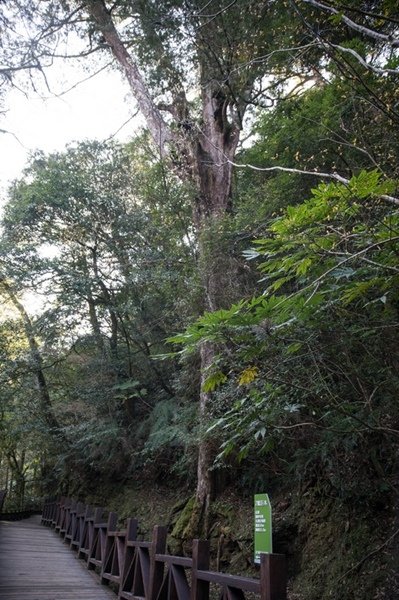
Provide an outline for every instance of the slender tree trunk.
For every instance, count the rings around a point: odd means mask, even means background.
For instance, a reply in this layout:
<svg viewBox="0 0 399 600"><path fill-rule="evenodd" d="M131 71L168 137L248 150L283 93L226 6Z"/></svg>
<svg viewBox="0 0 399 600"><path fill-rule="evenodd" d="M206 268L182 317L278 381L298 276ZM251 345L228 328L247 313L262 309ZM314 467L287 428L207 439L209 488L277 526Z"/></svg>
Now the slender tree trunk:
<svg viewBox="0 0 399 600"><path fill-rule="evenodd" d="M95 247L92 251L93 270L97 282L102 292L104 304L108 311L111 322L111 327L110 346L111 354L114 359L118 359L118 320L117 315L113 307L114 303L110 293L100 276L98 267L97 254L97 248ZM98 331L99 329L98 321L97 319Z"/></svg>
<svg viewBox="0 0 399 600"><path fill-rule="evenodd" d="M10 452L8 455L8 459L11 470L13 474L13 478L15 482L13 493L18 509L22 510L24 506L25 490L26 483L25 476L25 450L23 449L21 453L19 460L16 452Z"/></svg>
<svg viewBox="0 0 399 600"><path fill-rule="evenodd" d="M96 347L101 357L105 354L105 347L99 322L97 316L96 305L93 297L90 291L87 297L87 301L89 312L89 318Z"/></svg>
<svg viewBox="0 0 399 600"><path fill-rule="evenodd" d="M90 283L88 283L88 288L86 297L87 305L88 305L89 319L91 326L94 339L97 350L99 352L100 356L104 356L106 352L106 349L100 325L97 314L96 302L93 296L92 287ZM90 281L89 270L90 270L86 258L84 258L85 274L89 282ZM94 272L95 270L95 263L94 265Z"/></svg>
<svg viewBox="0 0 399 600"><path fill-rule="evenodd" d="M61 427L54 413L49 390L43 368L43 362L35 336L34 328L29 316L23 305L19 300L9 284L3 278L0 282L3 289L20 315L23 323L26 337L29 345L32 369L36 379L39 396L41 412L43 418L52 433L61 435Z"/></svg>
<svg viewBox="0 0 399 600"><path fill-rule="evenodd" d="M5 478L4 488L7 492L7 494L9 493L10 489L9 479L10 475L10 471L8 463L7 463L6 467Z"/></svg>

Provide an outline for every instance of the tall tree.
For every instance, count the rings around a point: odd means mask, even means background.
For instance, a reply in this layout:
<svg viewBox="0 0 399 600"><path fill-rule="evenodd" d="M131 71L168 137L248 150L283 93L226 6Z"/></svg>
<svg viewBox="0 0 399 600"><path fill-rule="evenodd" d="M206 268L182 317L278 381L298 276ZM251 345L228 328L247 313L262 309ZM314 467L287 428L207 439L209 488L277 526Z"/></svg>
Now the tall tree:
<svg viewBox="0 0 399 600"><path fill-rule="evenodd" d="M218 232L218 225L230 211L232 202L232 164L239 141L247 109L260 93L265 74L264 65L260 66L258 59L270 50L272 23L284 29L284 21L272 5L248 0L234 3L204 2L136 2L132 5L123 1L111 5L101 0L89 0L84 3L94 35L99 34L124 73L160 154L179 175L193 185L193 220L199 236L200 269L204 295L204 307L211 311L220 308L224 301L223 294L225 286L234 275L228 267L228 261L221 259L214 240L210 239L208 231ZM212 492L211 466L213 461L212 447L204 439L199 446L197 482L197 514L199 521L206 515ZM211 343L201 345L201 368L204 379L214 359L214 349ZM210 395L202 387L200 394L200 420L206 421Z"/></svg>

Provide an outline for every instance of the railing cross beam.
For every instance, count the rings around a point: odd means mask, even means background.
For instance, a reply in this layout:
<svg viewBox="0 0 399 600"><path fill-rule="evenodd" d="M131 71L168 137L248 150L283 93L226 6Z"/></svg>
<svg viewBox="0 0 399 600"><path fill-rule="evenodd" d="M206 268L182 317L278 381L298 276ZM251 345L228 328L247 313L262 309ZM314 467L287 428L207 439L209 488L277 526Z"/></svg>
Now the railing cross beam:
<svg viewBox="0 0 399 600"><path fill-rule="evenodd" d="M120 531L117 527L118 518L115 512L109 512L107 520L104 519L104 509L91 507L62 496L58 501L52 499L45 503L42 518L42 524L51 527L70 544L71 549L77 551L79 557L86 561L88 569L97 571L102 584L115 583L118 589L117 594L119 600L210 600L210 584L219 586L220 598L224 600L245 600L245 593L255 594L260 600L286 600L286 573L285 556L277 554L261 554L260 579L254 579L210 571L210 549L208 540L193 540L192 558L170 555L166 553L167 527L156 526L153 530L152 541L146 542L137 539L138 523L136 519L128 518L125 530ZM191 573L188 578L186 572Z"/></svg>

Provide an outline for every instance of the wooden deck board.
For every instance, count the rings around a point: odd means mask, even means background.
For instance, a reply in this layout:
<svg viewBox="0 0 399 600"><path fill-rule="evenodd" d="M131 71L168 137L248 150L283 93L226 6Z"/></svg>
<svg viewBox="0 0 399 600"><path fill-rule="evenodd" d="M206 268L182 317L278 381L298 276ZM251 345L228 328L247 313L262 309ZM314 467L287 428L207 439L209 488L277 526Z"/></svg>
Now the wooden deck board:
<svg viewBox="0 0 399 600"><path fill-rule="evenodd" d="M77 558L77 554L68 547L58 536L54 531L45 527L40 524L40 517L36 516L22 521L12 522L0 521L0 600L116 600L115 594L100 583L98 578L92 571L88 571L85 562Z"/></svg>

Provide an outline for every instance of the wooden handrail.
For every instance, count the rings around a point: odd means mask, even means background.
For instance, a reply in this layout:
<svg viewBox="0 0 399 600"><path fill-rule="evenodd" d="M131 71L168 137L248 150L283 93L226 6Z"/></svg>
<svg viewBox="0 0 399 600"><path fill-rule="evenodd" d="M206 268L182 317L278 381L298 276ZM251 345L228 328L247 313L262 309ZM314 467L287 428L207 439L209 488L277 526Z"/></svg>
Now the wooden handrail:
<svg viewBox="0 0 399 600"><path fill-rule="evenodd" d="M245 600L245 592L254 594L261 600L286 600L286 568L284 555L274 554L261 554L260 579L243 577L210 571L209 542L205 540L193 540L192 558L173 556L166 553L167 527L156 526L153 531L152 540L147 542L137 540L138 523L136 519L128 519L126 529L122 531L117 529L117 515L111 511L106 522L104 519L104 508L94 508L63 497L57 500L52 498L44 504L42 519L42 524L54 528L69 546L78 553L78 557L86 561L88 569L97 571L102 584L114 583L118 588L117 597L121 600L137 599L146 600L210 600L210 584L218 586L220 600Z"/></svg>

